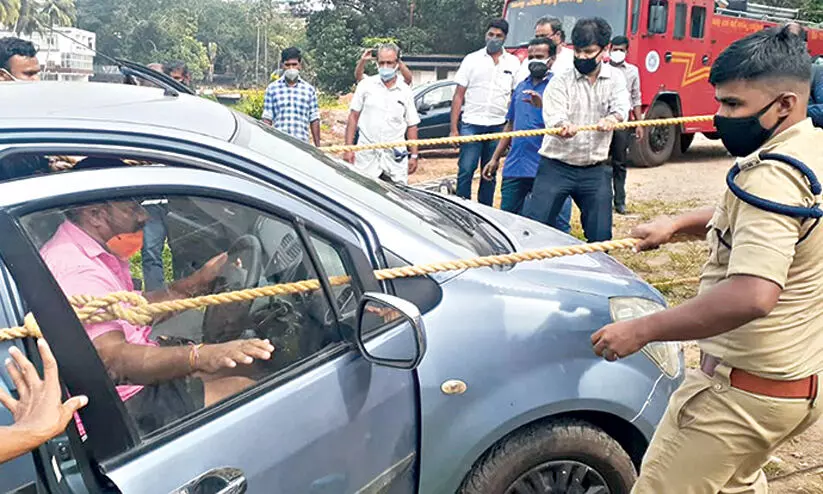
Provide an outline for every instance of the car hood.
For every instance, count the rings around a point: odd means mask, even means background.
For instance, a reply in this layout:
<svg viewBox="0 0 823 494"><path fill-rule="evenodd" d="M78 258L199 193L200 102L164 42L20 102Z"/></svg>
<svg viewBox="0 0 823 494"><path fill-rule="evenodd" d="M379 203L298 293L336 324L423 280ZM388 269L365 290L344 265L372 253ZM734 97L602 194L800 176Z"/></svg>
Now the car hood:
<svg viewBox="0 0 823 494"><path fill-rule="evenodd" d="M615 259L604 253L594 253L519 263L510 269L511 274L531 283L546 287L567 289L610 297L615 296L640 296L660 301L664 300L660 293ZM470 201L449 197L449 199L481 216L501 230L511 240L517 252L562 246L579 245L584 243L576 238L533 220L486 206Z"/></svg>

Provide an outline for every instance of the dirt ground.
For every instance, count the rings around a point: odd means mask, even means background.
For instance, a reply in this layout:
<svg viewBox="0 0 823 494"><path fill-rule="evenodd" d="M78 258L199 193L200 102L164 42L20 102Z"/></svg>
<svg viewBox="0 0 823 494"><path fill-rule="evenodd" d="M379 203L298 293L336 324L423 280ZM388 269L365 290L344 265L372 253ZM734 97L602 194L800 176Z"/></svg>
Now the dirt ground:
<svg viewBox="0 0 823 494"><path fill-rule="evenodd" d="M614 238L626 237L632 226L661 214L674 214L691 208L714 204L725 190L725 175L732 162L719 142L698 137L687 154L659 168L647 169L629 169L627 181L628 215L616 216ZM774 494L802 494L823 493L823 420L798 438L787 443L776 452L766 470L769 478L770 492ZM707 250L703 242L691 242L667 246L651 253L635 254L623 252L615 254L622 262L652 283L697 277ZM453 175L456 171L456 153L448 151L424 151L418 172L409 179L415 183ZM696 287L693 282L680 285L660 288L673 306L695 295ZM696 367L698 356L696 345L688 344L686 350L687 364ZM579 221L573 217L574 233L580 234ZM499 208L499 181L495 202Z"/></svg>

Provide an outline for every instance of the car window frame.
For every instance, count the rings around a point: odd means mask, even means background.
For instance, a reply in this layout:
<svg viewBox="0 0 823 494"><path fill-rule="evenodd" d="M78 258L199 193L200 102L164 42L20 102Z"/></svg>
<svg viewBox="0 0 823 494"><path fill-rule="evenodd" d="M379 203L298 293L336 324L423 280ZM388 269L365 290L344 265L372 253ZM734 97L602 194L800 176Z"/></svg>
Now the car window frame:
<svg viewBox="0 0 823 494"><path fill-rule="evenodd" d="M96 458L103 458L100 463L104 469L113 468L165 444L177 437L193 430L212 420L216 416L229 411L317 367L357 349L351 330L341 333L340 343L317 354L275 377L270 378L216 406L198 412L195 416L189 417L162 433L142 441L137 433L127 435L132 443L114 454L96 449L92 452ZM221 189L217 186L199 187L186 184L153 185L152 194L175 194L194 195L233 202L285 220L292 224L300 217L305 222L298 227L307 230L336 246L347 254L342 260L352 271L352 276L360 286L360 291L384 291L373 277L372 266L368 264L361 246L312 221L306 221L290 209L249 196ZM20 223L19 218L31 213L82 202L140 195L140 186L99 189L107 193L96 193L85 201L78 201L75 193L67 192L45 200L38 201L36 206L29 204L0 209L0 223L5 216L7 228L11 224L17 231L17 242L4 242L4 249L0 249L0 255L11 246L22 242L28 246L28 255L38 259L36 263L25 261L25 265L38 265L46 273L40 273L40 280L45 275L55 286L58 292L49 294L61 300L65 310L61 315L63 322L68 316L84 336L74 341L86 341L90 348L83 358L99 361L97 354L69 306L65 297ZM95 424L99 419L86 419L87 429L99 428ZM325 275L323 266L311 261L319 276ZM127 424L131 419L123 407L119 415ZM123 406L109 380L111 390L117 405ZM265 184L270 192L283 195L283 191ZM74 344L60 345L60 354L63 348L75 351ZM55 332L44 327L44 334L51 338L47 333ZM105 370L101 367L100 372L108 380ZM27 300L26 290L21 287L21 292ZM29 281L25 285L29 290L33 283ZM361 255L353 255L352 250L358 251ZM21 279L12 271L14 279ZM338 316L338 330L342 326ZM305 204L311 208L316 209L315 205ZM307 248L313 250L313 246L309 243ZM336 307L335 301L331 300L332 306ZM38 309L32 304L32 311ZM99 171L83 171L94 173Z"/></svg>

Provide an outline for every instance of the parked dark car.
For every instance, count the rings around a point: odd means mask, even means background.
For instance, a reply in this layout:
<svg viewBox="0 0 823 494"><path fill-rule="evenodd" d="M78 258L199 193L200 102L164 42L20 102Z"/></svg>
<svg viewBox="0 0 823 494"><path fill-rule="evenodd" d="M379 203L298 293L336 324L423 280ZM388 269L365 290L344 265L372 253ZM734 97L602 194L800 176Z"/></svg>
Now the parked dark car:
<svg viewBox="0 0 823 494"><path fill-rule="evenodd" d="M420 139L446 137L450 135L450 116L452 100L458 83L450 80L441 80L416 86L413 91L416 107L421 120L418 133Z"/></svg>

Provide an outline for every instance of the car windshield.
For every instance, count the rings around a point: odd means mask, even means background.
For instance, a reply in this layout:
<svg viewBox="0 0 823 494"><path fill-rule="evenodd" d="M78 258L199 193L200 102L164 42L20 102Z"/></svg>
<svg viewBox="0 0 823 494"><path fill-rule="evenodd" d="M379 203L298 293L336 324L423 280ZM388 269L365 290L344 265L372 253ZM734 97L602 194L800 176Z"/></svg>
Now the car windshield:
<svg viewBox="0 0 823 494"><path fill-rule="evenodd" d="M627 14L627 0L585 0L575 1L563 0L552 2L535 2L531 0L516 0L508 3L505 16L510 28L506 41L507 46L514 47L528 43L533 38L536 21L545 16L556 17L562 21L567 43L571 41L571 33L574 25L580 18L602 17L611 25L614 35L625 33Z"/></svg>
<svg viewBox="0 0 823 494"><path fill-rule="evenodd" d="M480 256L511 252L510 244L500 232L481 217L444 199L402 186L392 186L377 180L373 180L355 171L339 159L332 158L313 147L300 143L245 115L237 114L241 130L236 144L246 147L302 174L307 174L331 187L340 194L360 203L400 224L453 253L456 247L466 251L461 255ZM288 161L282 158L289 155Z"/></svg>

